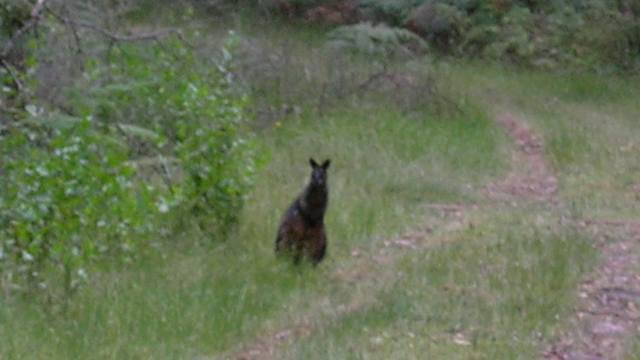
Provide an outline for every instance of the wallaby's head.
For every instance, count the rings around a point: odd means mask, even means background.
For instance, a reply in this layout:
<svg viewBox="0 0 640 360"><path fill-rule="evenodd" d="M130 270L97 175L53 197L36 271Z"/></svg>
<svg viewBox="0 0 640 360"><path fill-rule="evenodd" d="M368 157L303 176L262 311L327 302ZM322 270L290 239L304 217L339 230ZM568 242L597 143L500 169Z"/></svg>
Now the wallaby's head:
<svg viewBox="0 0 640 360"><path fill-rule="evenodd" d="M330 164L330 159L325 160L322 164L318 164L313 158L309 158L309 162L312 168L311 178L310 183L316 186L325 186L327 179L327 170Z"/></svg>

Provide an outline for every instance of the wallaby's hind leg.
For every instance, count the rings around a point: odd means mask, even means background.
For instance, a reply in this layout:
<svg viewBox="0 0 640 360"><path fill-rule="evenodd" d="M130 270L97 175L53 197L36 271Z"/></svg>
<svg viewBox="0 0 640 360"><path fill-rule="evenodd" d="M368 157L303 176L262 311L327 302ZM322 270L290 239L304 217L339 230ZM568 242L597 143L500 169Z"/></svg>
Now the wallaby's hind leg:
<svg viewBox="0 0 640 360"><path fill-rule="evenodd" d="M319 264L323 259L325 257L326 251L326 242L313 254L312 259L312 264L315 266Z"/></svg>
<svg viewBox="0 0 640 360"><path fill-rule="evenodd" d="M323 227L319 227L310 231L310 237L309 256L314 266L321 262L325 256L326 250L327 245L325 232Z"/></svg>
<svg viewBox="0 0 640 360"><path fill-rule="evenodd" d="M303 253L304 252L302 239L296 239L298 240L293 247L293 253L294 251L293 258L293 262L296 266L297 265L299 264L302 257Z"/></svg>

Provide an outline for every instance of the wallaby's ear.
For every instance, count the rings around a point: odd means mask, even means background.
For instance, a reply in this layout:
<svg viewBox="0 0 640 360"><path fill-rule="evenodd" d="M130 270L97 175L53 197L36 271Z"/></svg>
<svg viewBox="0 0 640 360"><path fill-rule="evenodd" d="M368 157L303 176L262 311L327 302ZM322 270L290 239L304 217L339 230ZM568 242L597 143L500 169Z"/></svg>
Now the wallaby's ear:
<svg viewBox="0 0 640 360"><path fill-rule="evenodd" d="M325 170L329 168L331 161L332 160L328 159L324 161L322 165L323 169L325 169Z"/></svg>
<svg viewBox="0 0 640 360"><path fill-rule="evenodd" d="M312 168L317 168L319 166L316 161L312 158L309 159L309 164L310 164Z"/></svg>

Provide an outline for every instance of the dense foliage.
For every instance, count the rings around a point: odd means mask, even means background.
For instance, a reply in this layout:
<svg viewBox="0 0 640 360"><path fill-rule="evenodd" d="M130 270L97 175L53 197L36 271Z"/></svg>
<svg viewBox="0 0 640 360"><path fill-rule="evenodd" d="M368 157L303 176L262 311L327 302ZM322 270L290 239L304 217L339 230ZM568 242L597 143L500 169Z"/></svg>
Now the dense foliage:
<svg viewBox="0 0 640 360"><path fill-rule="evenodd" d="M636 72L640 67L640 7L637 2L621 0L528 1L520 0L362 0L358 1L276 0L258 2L264 16L282 15L311 22L321 22L336 27L325 34L332 52L297 62L291 48L261 48L245 38L243 61L233 61L233 40L216 48L219 56L201 56L185 34L174 31L148 31L135 25L151 7L148 1L68 1L49 1L46 8L35 9L44 2L13 0L0 5L0 61L0 284L5 290L17 287L48 288L61 283L67 293L84 280L94 264L106 258L130 261L170 233L192 228L208 239L224 239L235 227L260 160L251 133L245 128L248 100L234 83L238 78L257 99L253 105L258 122L279 124L280 119L310 104L321 112L332 105L331 101L377 88L409 111L437 103L433 79L400 73L388 64L432 53L461 57L492 59L529 66L610 69ZM257 6L255 1L184 1L183 13L193 16L193 6L224 7L226 12ZM354 67L347 55L358 54L374 61ZM190 21L180 15L171 21Z"/></svg>
<svg viewBox="0 0 640 360"><path fill-rule="evenodd" d="M443 53L476 58L480 57L516 63L522 65L552 68L562 65L606 68L612 65L623 70L637 70L640 63L640 6L636 1L626 0L526 1L522 0L417 0L303 1L272 0L260 3L269 11L283 13L290 17L296 15L311 21L320 21L331 24L346 25L360 22L385 23L390 26L406 28L426 39L435 50Z"/></svg>
<svg viewBox="0 0 640 360"><path fill-rule="evenodd" d="M91 70L86 74L87 82L70 95L70 105L84 116L92 116L102 124L115 127L126 134L132 157L142 165L159 165L164 168L158 172L168 185L167 206L180 208L188 213L188 217L226 231L237 220L243 197L251 186L255 167L255 152L250 139L243 132L245 98L235 94L230 86L230 76L226 67L230 65L230 52L225 50L226 58L216 63L210 63L206 66L199 65L195 55L181 41L166 41L164 47L154 46L143 48L137 46L123 47L115 51L110 60L110 66L90 65ZM163 164L167 158L178 162L178 168L168 172ZM172 51L165 51L167 45Z"/></svg>
<svg viewBox="0 0 640 360"><path fill-rule="evenodd" d="M66 127L45 129L13 128L2 139L1 146L3 170L2 188L0 199L0 267L6 280L19 284L21 278L31 279L31 285L48 286L39 273L52 267L63 272L65 289L70 290L87 275L86 265L93 260L108 255L131 258L153 230L153 211L149 191L135 182L133 168L126 163L127 158L126 149L98 132L91 129L91 122L83 120L69 122Z"/></svg>
<svg viewBox="0 0 640 360"><path fill-rule="evenodd" d="M382 24L374 26L368 23L362 23L354 25L339 27L328 34L329 45L341 51L354 53L372 57L376 59L385 59L410 56L425 50L426 45L422 39L413 33L404 29L392 28Z"/></svg>
<svg viewBox="0 0 640 360"><path fill-rule="evenodd" d="M65 115L34 104L18 110L16 119L5 123L0 135L0 280L5 289L62 287L67 294L86 279L94 263L106 258L124 262L134 260L164 236L185 228L201 230L201 234L210 239L223 239L236 222L245 197L253 182L257 156L250 133L244 128L246 99L232 87L229 70L232 54L225 48L219 59L212 61L198 60L192 49L179 39L167 39L154 44L123 44L101 60L90 59L84 64L82 76L66 89Z"/></svg>

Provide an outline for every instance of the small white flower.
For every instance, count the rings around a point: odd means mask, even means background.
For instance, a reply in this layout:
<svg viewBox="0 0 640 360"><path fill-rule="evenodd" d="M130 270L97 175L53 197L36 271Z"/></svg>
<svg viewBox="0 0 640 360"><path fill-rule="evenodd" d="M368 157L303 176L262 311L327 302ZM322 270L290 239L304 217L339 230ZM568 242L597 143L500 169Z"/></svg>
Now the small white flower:
<svg viewBox="0 0 640 360"><path fill-rule="evenodd" d="M25 261L29 261L29 262L34 260L33 256L29 253L28 252L23 250L22 253L22 257Z"/></svg>
<svg viewBox="0 0 640 360"><path fill-rule="evenodd" d="M169 210L169 206L165 200L163 199L161 199L159 203L157 205L158 211L161 213L167 213Z"/></svg>
<svg viewBox="0 0 640 360"><path fill-rule="evenodd" d="M39 166L35 169L38 174L42 176L48 176L49 174L47 170L43 167L41 166Z"/></svg>
<svg viewBox="0 0 640 360"><path fill-rule="evenodd" d="M77 275L81 278L86 280L88 276L87 272L82 268L79 268L77 271Z"/></svg>

